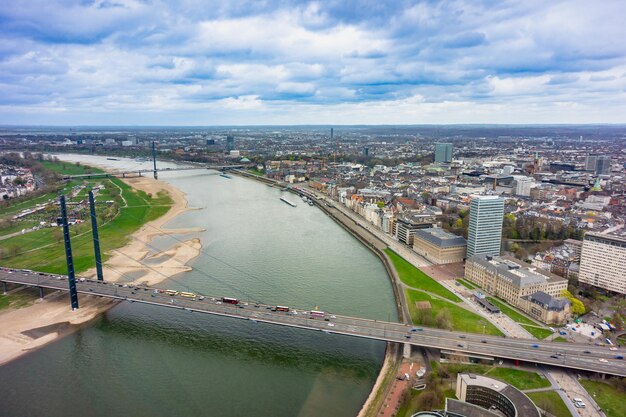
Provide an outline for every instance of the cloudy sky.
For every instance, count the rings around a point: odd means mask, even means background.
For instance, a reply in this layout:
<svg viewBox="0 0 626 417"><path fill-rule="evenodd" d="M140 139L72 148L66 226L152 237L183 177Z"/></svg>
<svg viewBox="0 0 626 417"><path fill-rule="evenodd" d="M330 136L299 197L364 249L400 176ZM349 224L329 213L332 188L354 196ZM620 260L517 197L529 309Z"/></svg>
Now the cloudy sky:
<svg viewBox="0 0 626 417"><path fill-rule="evenodd" d="M511 123L626 123L626 1L492 0L427 1L377 0L330 0L315 2L280 0L229 1L225 0L0 0L0 124L155 125Z"/></svg>

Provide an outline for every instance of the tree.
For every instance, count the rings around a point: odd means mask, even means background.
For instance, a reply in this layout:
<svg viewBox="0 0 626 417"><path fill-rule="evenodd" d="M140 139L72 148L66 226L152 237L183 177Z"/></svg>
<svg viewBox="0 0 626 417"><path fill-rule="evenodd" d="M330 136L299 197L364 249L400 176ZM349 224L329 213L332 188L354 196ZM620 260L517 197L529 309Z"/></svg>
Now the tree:
<svg viewBox="0 0 626 417"><path fill-rule="evenodd" d="M435 390L431 391L423 392L418 398L418 410L431 410L438 406L440 401L436 391Z"/></svg>
<svg viewBox="0 0 626 417"><path fill-rule="evenodd" d="M571 309L572 314L580 316L581 315L585 314L586 310L584 304L579 300L575 298L570 299L570 300L572 304Z"/></svg>
<svg viewBox="0 0 626 417"><path fill-rule="evenodd" d="M563 290L561 293L561 296L568 299L571 303L571 310L572 314L579 316L585 314L586 310L586 309L584 305L580 300L575 297L567 290Z"/></svg>
<svg viewBox="0 0 626 417"><path fill-rule="evenodd" d="M438 328L450 330L452 329L452 319L450 311L448 309L444 308L437 313L435 321Z"/></svg>
<svg viewBox="0 0 626 417"><path fill-rule="evenodd" d="M59 227L52 229L52 233L53 239L57 242L61 242L63 239L63 233L60 227Z"/></svg>

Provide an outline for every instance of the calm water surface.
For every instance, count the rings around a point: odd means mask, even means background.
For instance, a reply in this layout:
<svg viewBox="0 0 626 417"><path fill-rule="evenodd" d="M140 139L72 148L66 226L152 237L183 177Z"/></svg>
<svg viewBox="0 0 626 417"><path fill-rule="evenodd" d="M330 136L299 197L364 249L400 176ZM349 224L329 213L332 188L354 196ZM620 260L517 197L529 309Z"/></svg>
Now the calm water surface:
<svg viewBox="0 0 626 417"><path fill-rule="evenodd" d="M383 358L384 343L197 314L151 306L123 303L112 309L91 326L42 349L0 368L0 416L262 416L283 417L355 416L372 387ZM209 170L162 173L161 178L184 191L191 207L199 208L175 218L167 227L200 227L207 231L190 235L158 238L153 243L154 248L166 248L181 239L199 237L203 245L202 254L192 262L193 271L172 278L160 286L308 309L318 306L321 310L385 320L396 319L392 290L382 265L374 255L318 209L304 204L298 197L253 181L236 177L226 179ZM128 167L146 165L132 161L105 161L101 158L73 156L84 163L100 162ZM281 194L296 203L296 209L278 200Z"/></svg>

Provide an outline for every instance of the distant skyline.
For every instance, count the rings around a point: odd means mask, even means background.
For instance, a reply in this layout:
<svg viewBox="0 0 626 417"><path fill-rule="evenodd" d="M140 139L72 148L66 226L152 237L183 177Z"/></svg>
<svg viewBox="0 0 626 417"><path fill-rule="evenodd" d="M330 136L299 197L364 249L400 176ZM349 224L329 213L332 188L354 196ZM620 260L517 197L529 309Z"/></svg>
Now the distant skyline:
<svg viewBox="0 0 626 417"><path fill-rule="evenodd" d="M544 124L626 123L626 28L623 23L626 7L625 1L500 1L482 0L436 1L291 1L119 0L75 1L71 0L15 1L0 2L0 125L296 125L311 124L343 125L362 124Z"/></svg>

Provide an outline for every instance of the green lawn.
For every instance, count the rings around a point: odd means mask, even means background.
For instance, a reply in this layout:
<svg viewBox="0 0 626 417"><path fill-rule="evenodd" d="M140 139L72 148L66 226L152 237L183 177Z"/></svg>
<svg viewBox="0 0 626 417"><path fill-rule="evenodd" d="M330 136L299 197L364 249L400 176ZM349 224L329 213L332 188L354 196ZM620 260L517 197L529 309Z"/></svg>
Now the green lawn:
<svg viewBox="0 0 626 417"><path fill-rule="evenodd" d="M129 241L129 236L147 222L155 219L166 213L171 206L172 201L169 195L165 194L150 196L143 192L135 190L120 180L113 178L109 180L121 188L123 196L128 203L128 207L120 207L120 213L112 221L99 227L99 234L104 261L108 258L108 251L124 246ZM10 249L17 248L17 255L9 256L2 262L4 266L37 270L54 273L66 273L66 268L64 248L58 230L54 228L48 228L15 237L2 241L2 245ZM76 226L72 226L72 248L76 273L92 268L95 263L89 222Z"/></svg>
<svg viewBox="0 0 626 417"><path fill-rule="evenodd" d="M534 402L536 406L552 414L557 417L572 417L572 415L560 396L554 391L547 391L541 392L528 393L527 396Z"/></svg>
<svg viewBox="0 0 626 417"><path fill-rule="evenodd" d="M430 277L390 249L388 248L384 250L391 260L402 282L409 286L435 294L455 302L461 302L461 299Z"/></svg>
<svg viewBox="0 0 626 417"><path fill-rule="evenodd" d="M626 401L624 401L624 394L620 392L608 383L583 379L579 381L585 389L594 399L608 417L621 417L626 416Z"/></svg>
<svg viewBox="0 0 626 417"><path fill-rule="evenodd" d="M37 221L28 221L15 221L6 227L0 229L0 236L8 235L17 232L19 232L24 229L29 229L39 224Z"/></svg>
<svg viewBox="0 0 626 417"><path fill-rule="evenodd" d="M538 324L536 322L528 318L524 315L504 302L493 297L487 297L487 300L498 307L499 307L502 312L509 317L514 321L521 324L536 325Z"/></svg>
<svg viewBox="0 0 626 417"><path fill-rule="evenodd" d="M565 338L561 336L559 336L553 339L554 342L568 343L568 340Z"/></svg>
<svg viewBox="0 0 626 417"><path fill-rule="evenodd" d="M475 289L478 287L473 284L463 279L458 279L456 281L458 282L462 285L471 290Z"/></svg>
<svg viewBox="0 0 626 417"><path fill-rule="evenodd" d="M252 169L248 169L248 172L254 175L259 176L264 176L264 174L263 172L258 170L255 168L250 168Z"/></svg>
<svg viewBox="0 0 626 417"><path fill-rule="evenodd" d="M52 171L56 172L60 174L71 175L77 175L93 173L100 173L104 172L100 169L84 165L68 162L58 161L60 162L46 161L41 161L41 165L45 168Z"/></svg>
<svg viewBox="0 0 626 417"><path fill-rule="evenodd" d="M493 368L484 375L486 375L503 381L521 390L525 390L548 387L552 384L544 377L535 372L523 371L518 369L506 368L497 367L499 368Z"/></svg>
<svg viewBox="0 0 626 417"><path fill-rule="evenodd" d="M534 326L527 325L523 325L521 326L536 338L542 340L553 334L554 333L550 330L545 328Z"/></svg>
<svg viewBox="0 0 626 417"><path fill-rule="evenodd" d="M435 318L440 311L446 309L450 312L453 330L474 333L482 333L494 335L504 335L495 326L480 316L453 303L432 297L428 294L416 290L406 289L405 292L409 310L413 323L425 325L422 321L415 305L415 301L429 301L431 305L432 322L435 323Z"/></svg>

